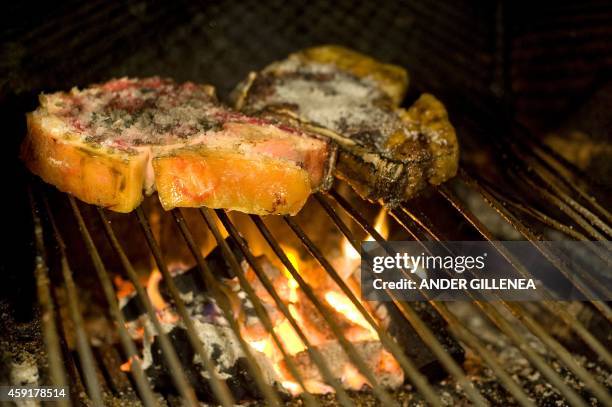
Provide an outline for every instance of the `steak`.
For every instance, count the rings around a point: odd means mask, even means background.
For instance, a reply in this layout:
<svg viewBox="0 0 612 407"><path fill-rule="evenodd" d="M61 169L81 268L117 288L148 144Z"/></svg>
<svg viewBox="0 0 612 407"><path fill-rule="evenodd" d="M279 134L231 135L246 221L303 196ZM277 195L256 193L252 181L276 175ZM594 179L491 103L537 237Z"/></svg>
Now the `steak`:
<svg viewBox="0 0 612 407"><path fill-rule="evenodd" d="M408 109L398 107L408 86L408 75L402 68L380 62L351 50L336 46L321 46L300 51L279 62L273 63L258 73L253 73L237 87L233 94L235 107L248 114L266 118L282 118L289 123L301 123L311 130L329 138L339 147L335 174L344 179L363 197L373 201L382 201L392 207L411 197L430 184L437 185L456 175L459 150L456 136L443 104L430 94L424 94Z"/></svg>
<svg viewBox="0 0 612 407"><path fill-rule="evenodd" d="M329 187L336 148L324 138L278 121L249 117L223 106L217 101L212 87L188 82L179 84L167 79L153 77L144 79L116 79L81 90L76 89L40 96L40 107L27 115L28 132L22 146L22 157L28 168L44 180L88 203L99 205L118 212L129 212L138 206L144 196L157 190L162 206L167 210L176 207L206 207L231 209L254 214L296 214L312 192Z"/></svg>

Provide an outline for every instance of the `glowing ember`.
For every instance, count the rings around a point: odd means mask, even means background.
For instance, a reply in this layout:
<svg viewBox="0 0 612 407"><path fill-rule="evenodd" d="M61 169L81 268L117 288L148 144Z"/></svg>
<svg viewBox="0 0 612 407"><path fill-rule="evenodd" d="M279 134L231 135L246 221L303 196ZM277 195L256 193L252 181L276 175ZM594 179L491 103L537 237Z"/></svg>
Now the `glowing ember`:
<svg viewBox="0 0 612 407"><path fill-rule="evenodd" d="M267 260L257 259L262 261L262 269L301 330L299 335L268 294L253 271L244 263L245 273L270 318L275 336L280 340L284 351L302 377L304 387L313 394L333 393L333 388L325 382L300 336L307 338L307 342L317 350L328 364L332 375L348 389L359 390L368 385L367 381L352 364L336 337L332 334L314 306L309 301L288 269L279 267ZM375 374L399 385L403 380L403 373L394 357L383 349L375 330L371 327L366 318L344 293L339 290L323 269L315 263L309 263L302 259L298 250L292 247L282 247L293 267L305 279L312 289L337 315L344 336L355 345L358 352L367 362ZM253 315L253 306L235 278L220 277L219 282L230 300L236 318L240 325L240 333L256 354L258 360L265 365L273 378L291 395L300 395L304 390L291 373L281 350L261 321ZM179 318L173 307L162 294L160 283L163 277L159 270L153 269L145 285L146 292L161 322L168 324L178 324ZM354 271L359 267L360 255L345 239L334 262L339 273L349 280L355 279ZM386 238L389 233L387 212L383 210L377 216L373 227ZM115 281L119 299L128 296L135 291L130 282L117 277ZM132 336L140 336L145 344L148 338L141 324L142 318L128 323ZM208 294L188 291L185 298L200 298L198 304L211 304L203 300ZM204 308L188 308L199 313L193 317L203 317L210 321L214 321ZM207 334L202 334L201 340L206 342L210 327L218 327L217 322L207 322ZM120 366L122 371L130 371L133 362L132 358ZM224 339L218 339L217 346L224 346Z"/></svg>
<svg viewBox="0 0 612 407"><path fill-rule="evenodd" d="M283 322L274 328L275 333L282 339L286 352L292 355L306 349L305 345L303 343L293 328L288 320L284 320Z"/></svg>
<svg viewBox="0 0 612 407"><path fill-rule="evenodd" d="M132 363L136 358L135 356L131 356L126 362L120 365L120 370L124 372L129 372L131 369Z"/></svg>
<svg viewBox="0 0 612 407"><path fill-rule="evenodd" d="M303 391L301 386L297 383L292 381L282 381L281 384L284 388L288 390L291 394L299 394Z"/></svg>
<svg viewBox="0 0 612 407"><path fill-rule="evenodd" d="M159 284L163 277L159 270L156 269L151 272L146 288L147 293L153 305L157 311L161 311L167 307L167 303L163 298L159 290Z"/></svg>
<svg viewBox="0 0 612 407"><path fill-rule="evenodd" d="M113 278L113 282L116 288L117 294L117 298L120 299L124 298L128 296L135 291L133 284L128 280L123 279L121 276L117 275Z"/></svg>
<svg viewBox="0 0 612 407"><path fill-rule="evenodd" d="M366 378L351 364L349 363L344 365L341 380L344 386L353 389L360 389L369 384Z"/></svg>
<svg viewBox="0 0 612 407"><path fill-rule="evenodd" d="M375 334L374 330L364 317L349 299L349 298L340 293L333 291L328 291L325 295L326 300L330 306L343 315L352 322L370 331Z"/></svg>

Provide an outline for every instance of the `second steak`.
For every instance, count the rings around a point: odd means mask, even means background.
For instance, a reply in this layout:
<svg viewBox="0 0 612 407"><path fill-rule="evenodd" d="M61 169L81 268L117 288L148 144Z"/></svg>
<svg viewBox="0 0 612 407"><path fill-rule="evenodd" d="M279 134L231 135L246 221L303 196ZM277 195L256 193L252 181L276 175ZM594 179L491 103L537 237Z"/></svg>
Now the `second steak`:
<svg viewBox="0 0 612 407"><path fill-rule="evenodd" d="M304 50L291 55L285 60L271 64L259 73L252 73L234 92L235 106L246 113L269 117L282 118L290 122L299 122L315 132L330 138L340 147L335 174L344 179L363 197L373 201L382 201L392 207L412 197L429 184L437 185L454 176L457 170L459 150L456 135L443 104L430 94L424 94L408 109L398 108L408 84L408 74L400 67L382 63L359 53L337 46L322 46Z"/></svg>

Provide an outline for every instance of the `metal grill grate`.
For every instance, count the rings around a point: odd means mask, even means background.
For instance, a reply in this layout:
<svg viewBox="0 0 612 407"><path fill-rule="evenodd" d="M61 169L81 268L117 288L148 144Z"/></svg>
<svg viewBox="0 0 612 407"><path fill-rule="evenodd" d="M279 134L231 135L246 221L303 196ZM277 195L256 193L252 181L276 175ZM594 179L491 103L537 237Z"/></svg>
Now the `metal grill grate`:
<svg viewBox="0 0 612 407"><path fill-rule="evenodd" d="M573 224L547 217L543 219L529 206L507 200L501 192L485 180L463 171L455 182L462 183L481 195L509 224L530 241L563 273L581 273L564 269L562 258L540 241L534 223L523 220L524 213L562 232L573 231L568 238L603 238L609 234L609 212L595 200L584 186L564 181L566 176L577 177L573 170L541 146L530 141L530 150L506 150L508 159L520 171L521 165L530 165L529 171L516 173L531 187L547 193L534 194L540 204L557 205L562 202L560 217L569 217ZM504 301L489 303L474 301L477 310L496 326L570 405L584 406L596 399L603 405L612 405L612 398L606 383L601 383L529 312L524 304ZM44 209L59 251L63 281L66 287L71 320L75 328L78 359L88 397L94 405L103 405L104 387L80 315L78 290L73 280L63 238L44 190L38 201L31 193L38 256L36 271L40 304L43 310L43 330L52 382L58 385L74 382L68 359L62 357L61 336L55 319L56 313L46 261L43 223L38 208ZM259 265L236 225L224 211L201 208L199 212L254 307L258 318L286 357L282 342L275 333L270 319L239 264L236 255L243 256L305 345L310 356L324 378L336 391L336 401L342 405L355 405L353 399L332 376L328 363L308 339ZM389 333L370 314L295 218L284 217L284 221L304 247L328 274L378 334L383 345L399 362L408 380L424 400L431 405L443 405L439 394ZM109 273L90 234L90 230L74 198L68 197L83 240L93 263L126 356L132 359L131 374L141 401L146 405L156 405L158 401L143 372L136 347L126 330L125 323ZM251 215L251 219L260 234L292 276L333 333L353 364L372 385L373 392L382 405L398 405L391 394L381 386L353 345L343 334L334 318L326 313L319 297L295 268L278 240L262 218ZM159 336L164 359L172 371L175 388L189 406L198 404L195 393L136 273L103 209L96 210L109 241L121 262ZM174 209L171 214L194 258L204 281L229 322L247 358L249 370L268 405L283 404L278 394L264 379L248 344L240 335L240 330L220 292L219 283L203 257L192 235L193 225L188 224L180 210ZM191 343L211 376L212 389L219 402L226 407L236 402L224 382L220 380L204 350L169 271L144 211L140 207L135 214L153 257L185 326ZM451 333L469 349L478 355L517 403L527 406L536 404L479 336L461 323L443 302L431 300L430 304L445 320ZM474 405L487 405L488 401L473 384L461 365L452 357L430 326L411 305L396 298L389 292L394 304ZM377 241L385 240L352 202L335 189L326 194L314 196L318 205L350 243L359 251L359 240L345 219L346 215ZM410 202L391 211L390 216L415 240L444 240L443 228ZM545 300L540 306L568 326L594 353L608 367L612 366L612 355L594 334L559 302ZM494 240L494 234L470 211L449 184L439 188L434 199L462 218L464 223L485 240ZM542 356L519 330L530 332L582 385L572 386ZM512 255L499 246L491 244L523 276L530 274ZM612 314L607 303L593 301L593 305L607 321L612 322ZM238 252L233 252L223 237L219 222L237 245ZM320 405L319 399L306 391L302 397L305 404L312 406ZM287 366L300 385L304 384L299 372L290 360ZM418 278L406 272L406 278Z"/></svg>

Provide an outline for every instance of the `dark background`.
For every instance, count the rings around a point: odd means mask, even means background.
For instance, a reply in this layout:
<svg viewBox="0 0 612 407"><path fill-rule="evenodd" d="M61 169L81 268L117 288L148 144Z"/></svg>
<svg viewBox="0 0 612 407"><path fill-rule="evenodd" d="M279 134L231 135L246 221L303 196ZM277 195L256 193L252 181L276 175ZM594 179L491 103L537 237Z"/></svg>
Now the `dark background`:
<svg viewBox="0 0 612 407"><path fill-rule="evenodd" d="M62 90L125 75L136 76L159 75L214 84L222 98L248 73L301 48L322 43L338 43L408 68L412 79L409 100L426 89L445 101L463 143L472 131L493 138L508 119L521 123L536 137L559 127L598 91L605 90L612 70L612 4L608 1L363 1L192 1L94 1L24 2L3 5L0 45L0 112L5 142L2 152L3 196L1 209L3 218L0 264L3 298L33 298L32 231L26 187L30 178L17 159L18 147L25 130L24 113L35 108L37 93ZM603 124L592 131L600 137L610 137L609 110L604 108Z"/></svg>

